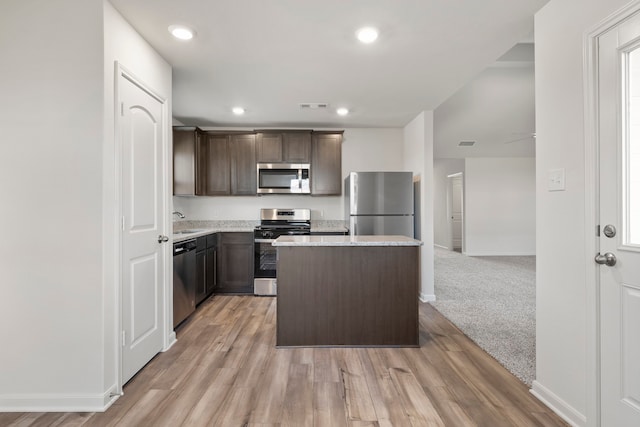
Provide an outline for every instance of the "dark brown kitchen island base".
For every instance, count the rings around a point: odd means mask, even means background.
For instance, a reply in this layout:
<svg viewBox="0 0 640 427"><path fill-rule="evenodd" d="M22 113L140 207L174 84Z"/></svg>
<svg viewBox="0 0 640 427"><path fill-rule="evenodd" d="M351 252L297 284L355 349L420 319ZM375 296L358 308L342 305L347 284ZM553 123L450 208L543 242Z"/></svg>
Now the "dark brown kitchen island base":
<svg viewBox="0 0 640 427"><path fill-rule="evenodd" d="M420 246L278 246L277 284L277 347L315 346L362 346L413 347L419 345L418 307Z"/></svg>

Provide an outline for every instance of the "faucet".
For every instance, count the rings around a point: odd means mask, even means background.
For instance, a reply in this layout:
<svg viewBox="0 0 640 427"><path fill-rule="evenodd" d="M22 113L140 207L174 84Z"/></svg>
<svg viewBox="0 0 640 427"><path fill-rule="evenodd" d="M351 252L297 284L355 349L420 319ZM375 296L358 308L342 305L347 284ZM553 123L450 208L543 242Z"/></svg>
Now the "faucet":
<svg viewBox="0 0 640 427"><path fill-rule="evenodd" d="M180 219L184 219L185 217L185 215L178 211L176 211L171 214L173 215L177 215Z"/></svg>

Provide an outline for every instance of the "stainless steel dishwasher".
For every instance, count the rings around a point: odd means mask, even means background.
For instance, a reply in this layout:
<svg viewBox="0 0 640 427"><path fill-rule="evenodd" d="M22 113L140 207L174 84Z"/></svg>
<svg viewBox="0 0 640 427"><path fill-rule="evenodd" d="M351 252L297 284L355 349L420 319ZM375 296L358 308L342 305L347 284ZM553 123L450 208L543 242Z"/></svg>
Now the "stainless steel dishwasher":
<svg viewBox="0 0 640 427"><path fill-rule="evenodd" d="M196 283L196 239L174 243L173 248L173 326L174 328L187 318L195 309Z"/></svg>

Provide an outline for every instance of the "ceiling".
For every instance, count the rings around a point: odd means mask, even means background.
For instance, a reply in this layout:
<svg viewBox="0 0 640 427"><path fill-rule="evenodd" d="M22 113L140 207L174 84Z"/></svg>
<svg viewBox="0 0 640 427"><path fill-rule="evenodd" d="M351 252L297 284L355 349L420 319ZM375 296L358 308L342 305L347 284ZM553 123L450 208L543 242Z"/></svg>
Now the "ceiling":
<svg viewBox="0 0 640 427"><path fill-rule="evenodd" d="M269 0L110 0L114 6L173 67L173 116L184 124L208 126L291 127L403 127L423 110L434 110L518 42L529 36L533 30L533 15L549 0L402 0ZM166 29L173 24L189 25L197 31L197 36L189 42L175 40ZM379 39L369 46L356 41L355 30L366 25L376 26L380 31ZM300 109L299 103L329 103L328 109ZM338 116L334 110L342 105L352 111L347 117ZM235 106L242 106L247 110L243 116L234 116L230 110ZM516 133L524 126L513 126Z"/></svg>
<svg viewBox="0 0 640 427"><path fill-rule="evenodd" d="M441 104L434 110L434 157L439 158L493 157L533 157L535 153L535 94L534 67L534 45L530 43L520 43L515 46L493 64L484 70ZM473 146L458 146L461 141L474 142Z"/></svg>

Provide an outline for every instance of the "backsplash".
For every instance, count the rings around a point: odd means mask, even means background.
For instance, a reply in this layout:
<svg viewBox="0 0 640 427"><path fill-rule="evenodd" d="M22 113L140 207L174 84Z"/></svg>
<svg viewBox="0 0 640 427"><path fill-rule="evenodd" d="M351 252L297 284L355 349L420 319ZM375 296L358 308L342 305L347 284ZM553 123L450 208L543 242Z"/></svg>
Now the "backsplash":
<svg viewBox="0 0 640 427"><path fill-rule="evenodd" d="M173 222L173 231L178 231L188 229L211 229L233 231L252 231L256 226L260 225L260 221L244 220L179 220ZM312 230L333 231L340 231L348 225L342 220L311 220Z"/></svg>
<svg viewBox="0 0 640 427"><path fill-rule="evenodd" d="M230 232L235 230L242 231L252 230L261 223L258 221L236 220L182 220L173 222L173 230L178 231L188 229L198 229L202 228L211 229L229 229Z"/></svg>

